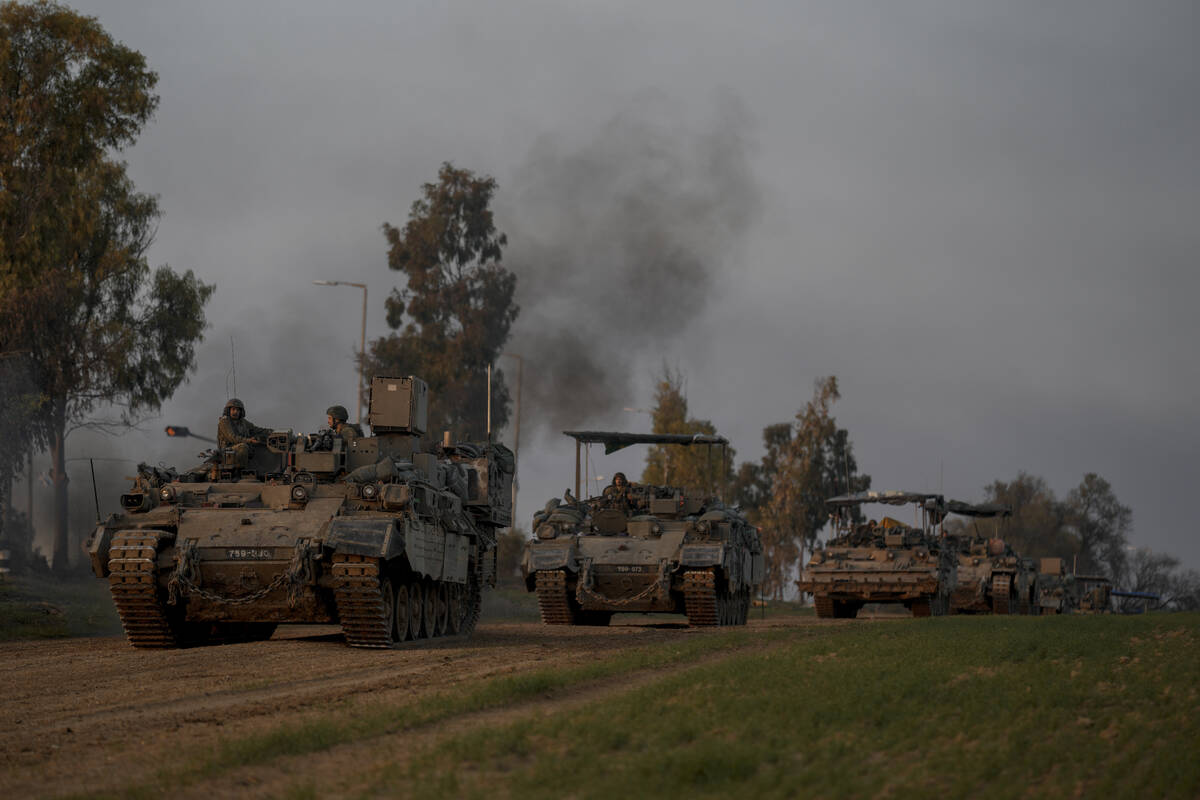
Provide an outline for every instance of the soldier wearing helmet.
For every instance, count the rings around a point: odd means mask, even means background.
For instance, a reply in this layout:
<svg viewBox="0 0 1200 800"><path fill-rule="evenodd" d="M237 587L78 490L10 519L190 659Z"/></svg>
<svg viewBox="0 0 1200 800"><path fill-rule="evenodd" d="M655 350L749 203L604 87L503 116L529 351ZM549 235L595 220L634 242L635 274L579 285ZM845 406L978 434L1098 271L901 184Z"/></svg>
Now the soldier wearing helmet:
<svg viewBox="0 0 1200 800"><path fill-rule="evenodd" d="M254 444L265 444L269 429L256 426L245 419L245 407L240 399L231 398L226 403L218 425L217 441L220 449L232 448L234 452L235 462L240 467L247 466Z"/></svg>
<svg viewBox="0 0 1200 800"><path fill-rule="evenodd" d="M335 435L347 439L361 438L363 433L360 427L356 424L348 422L348 412L346 408L340 405L333 405L326 410L328 425Z"/></svg>
<svg viewBox="0 0 1200 800"><path fill-rule="evenodd" d="M630 490L631 486L623 472L618 472L613 475L612 483L604 489L603 494L605 507L627 510L633 506L633 499Z"/></svg>

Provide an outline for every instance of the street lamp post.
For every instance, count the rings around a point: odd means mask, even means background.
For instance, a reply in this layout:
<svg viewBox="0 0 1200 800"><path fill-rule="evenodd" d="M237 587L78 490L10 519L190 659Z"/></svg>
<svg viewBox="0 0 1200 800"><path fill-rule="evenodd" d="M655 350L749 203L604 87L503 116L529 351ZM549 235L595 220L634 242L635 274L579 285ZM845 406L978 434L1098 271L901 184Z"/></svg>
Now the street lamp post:
<svg viewBox="0 0 1200 800"><path fill-rule="evenodd" d="M362 289L363 296L360 347L359 379L356 393L357 401L357 421L359 425L363 425L362 410L362 390L364 386L365 340L368 289L366 284L344 281L336 281L314 280L312 284L320 286L348 286Z"/></svg>
<svg viewBox="0 0 1200 800"><path fill-rule="evenodd" d="M521 393L523 378L523 357L518 354L506 352L501 355L517 359L518 365L517 388L515 406L514 457L518 471L520 462L519 455L520 427L521 419ZM512 511L513 523L512 527L516 527L516 501L519 482L515 473L514 476L512 495Z"/></svg>

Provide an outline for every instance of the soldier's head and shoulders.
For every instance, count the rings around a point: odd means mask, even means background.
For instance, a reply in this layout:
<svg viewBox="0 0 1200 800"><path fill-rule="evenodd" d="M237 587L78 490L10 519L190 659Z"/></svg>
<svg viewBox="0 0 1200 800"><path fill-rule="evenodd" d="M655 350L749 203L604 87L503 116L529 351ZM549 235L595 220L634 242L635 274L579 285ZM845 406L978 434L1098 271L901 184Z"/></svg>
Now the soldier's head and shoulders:
<svg viewBox="0 0 1200 800"><path fill-rule="evenodd" d="M326 411L329 429L336 435L346 439L362 438L363 434L362 430L357 424L348 422L348 410L342 405L332 405Z"/></svg>

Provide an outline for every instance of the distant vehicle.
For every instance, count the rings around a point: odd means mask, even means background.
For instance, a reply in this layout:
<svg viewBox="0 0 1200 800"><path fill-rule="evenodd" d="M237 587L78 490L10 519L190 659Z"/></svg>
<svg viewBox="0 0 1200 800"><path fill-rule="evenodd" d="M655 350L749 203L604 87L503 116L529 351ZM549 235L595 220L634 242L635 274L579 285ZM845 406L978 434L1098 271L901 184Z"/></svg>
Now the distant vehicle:
<svg viewBox="0 0 1200 800"><path fill-rule="evenodd" d="M954 550L940 539L933 531L946 514L945 499L939 494L893 491L867 491L828 499L825 504L833 510L834 536L823 546L814 551L797 584L800 591L813 594L817 615L822 618L853 618L866 603L901 604L915 617L938 616L949 613L951 593L956 583L957 560ZM912 526L889 517L856 525L852 511L865 504L913 505L917 518Z"/></svg>
<svg viewBox="0 0 1200 800"><path fill-rule="evenodd" d="M1036 581L1036 571L1031 560L1020 558L994 528L986 532L979 530L979 520L988 519L998 521L1011 517L1011 508L998 505L975 505L952 500L947 503L947 512L971 518L975 521L967 534L946 538L953 539L958 561L956 586L951 596L951 611L957 613L1029 614L1032 607Z"/></svg>
<svg viewBox="0 0 1200 800"><path fill-rule="evenodd" d="M157 648L269 638L279 623L340 623L348 645L384 648L409 640L471 633L480 613L482 587L494 584L497 529L511 525L511 490L515 464L508 448L485 442L421 446L427 415L427 386L420 378L376 378L372 380L369 417L373 435L347 439L327 431L297 436L288 430L272 432L239 467L231 447L215 453L208 463L186 473L141 465L133 488L120 499L125 512L111 517L96 529L86 546L94 574L107 579L128 639L135 648Z"/></svg>
<svg viewBox="0 0 1200 800"><path fill-rule="evenodd" d="M601 443L609 453L633 444L656 444L697 447L720 446L723 465L727 440L719 436L566 431L576 442L576 490L562 500L552 499L533 519L534 538L526 544L521 566L528 590L536 592L544 624L607 625L616 612L656 612L686 614L690 625L705 626L744 625L752 595L763 580L764 566L760 533L736 509L725 505L713 492L696 492L673 486L645 485L611 486L600 496L579 500L579 445Z"/></svg>
<svg viewBox="0 0 1200 800"><path fill-rule="evenodd" d="M1051 615L1071 613L1078 605L1079 595L1074 575L1067 572L1063 559L1055 557L1039 559L1035 601L1035 612L1044 615Z"/></svg>
<svg viewBox="0 0 1200 800"><path fill-rule="evenodd" d="M1077 608L1078 612L1091 614L1112 613L1112 586L1109 578L1102 575L1075 574L1075 584L1078 595Z"/></svg>

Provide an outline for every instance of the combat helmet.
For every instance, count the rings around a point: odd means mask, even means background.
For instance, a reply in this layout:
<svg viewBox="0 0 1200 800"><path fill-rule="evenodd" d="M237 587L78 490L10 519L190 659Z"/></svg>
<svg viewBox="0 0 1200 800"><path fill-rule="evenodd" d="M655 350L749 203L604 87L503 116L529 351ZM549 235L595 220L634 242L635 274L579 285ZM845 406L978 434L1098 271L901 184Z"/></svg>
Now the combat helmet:
<svg viewBox="0 0 1200 800"><path fill-rule="evenodd" d="M237 398L230 398L226 403L223 410L223 416L229 416L230 409L235 407L242 411L242 416L245 417L245 407L242 401Z"/></svg>
<svg viewBox="0 0 1200 800"><path fill-rule="evenodd" d="M335 405L328 408L326 412L327 416L331 416L336 423L340 423L348 421L348 410L343 406L339 405Z"/></svg>

